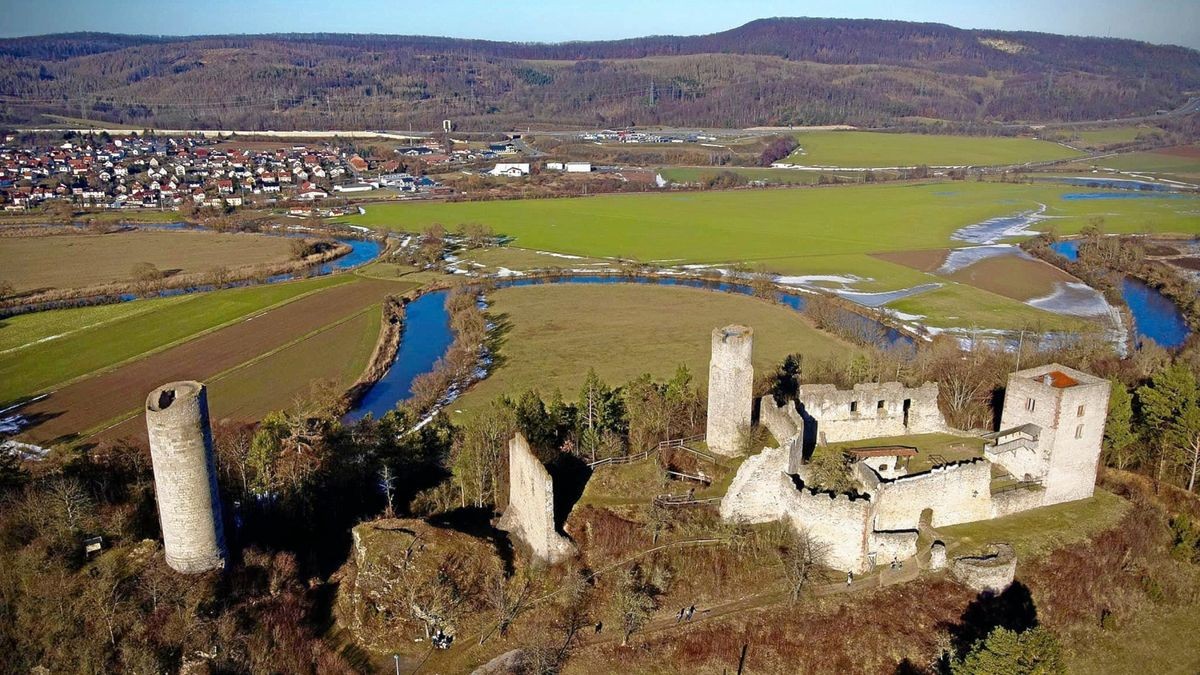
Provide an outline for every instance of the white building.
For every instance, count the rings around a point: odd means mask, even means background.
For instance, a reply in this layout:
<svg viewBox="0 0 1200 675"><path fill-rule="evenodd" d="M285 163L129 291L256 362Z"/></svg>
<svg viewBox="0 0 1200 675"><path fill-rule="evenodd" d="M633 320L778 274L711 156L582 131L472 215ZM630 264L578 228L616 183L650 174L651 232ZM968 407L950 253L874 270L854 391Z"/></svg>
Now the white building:
<svg viewBox="0 0 1200 675"><path fill-rule="evenodd" d="M530 163L498 163L489 173L495 176L499 176L518 177L530 174Z"/></svg>

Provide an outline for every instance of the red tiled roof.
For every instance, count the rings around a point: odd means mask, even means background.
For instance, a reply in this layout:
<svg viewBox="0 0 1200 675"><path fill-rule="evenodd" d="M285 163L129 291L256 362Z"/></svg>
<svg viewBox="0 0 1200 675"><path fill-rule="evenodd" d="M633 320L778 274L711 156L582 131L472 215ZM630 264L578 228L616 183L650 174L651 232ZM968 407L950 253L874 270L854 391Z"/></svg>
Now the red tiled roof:
<svg viewBox="0 0 1200 675"><path fill-rule="evenodd" d="M1079 382L1063 372L1055 370L1047 373L1035 379L1036 379L1056 388L1067 388L1075 386L1079 384ZM1048 376L1049 382L1044 381Z"/></svg>

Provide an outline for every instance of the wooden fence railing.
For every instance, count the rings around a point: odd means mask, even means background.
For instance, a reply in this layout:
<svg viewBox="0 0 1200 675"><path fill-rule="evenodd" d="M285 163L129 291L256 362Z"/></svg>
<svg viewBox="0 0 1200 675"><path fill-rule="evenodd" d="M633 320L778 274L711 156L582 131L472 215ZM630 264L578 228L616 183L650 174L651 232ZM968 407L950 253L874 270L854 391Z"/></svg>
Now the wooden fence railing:
<svg viewBox="0 0 1200 675"><path fill-rule="evenodd" d="M624 465L644 460L663 449L680 449L713 463L717 461L715 457L702 451L690 447L686 444L704 440L705 434L699 434L689 437L665 440L660 442L655 446L637 454L618 457L605 458L588 463L588 467L593 469L608 465Z"/></svg>

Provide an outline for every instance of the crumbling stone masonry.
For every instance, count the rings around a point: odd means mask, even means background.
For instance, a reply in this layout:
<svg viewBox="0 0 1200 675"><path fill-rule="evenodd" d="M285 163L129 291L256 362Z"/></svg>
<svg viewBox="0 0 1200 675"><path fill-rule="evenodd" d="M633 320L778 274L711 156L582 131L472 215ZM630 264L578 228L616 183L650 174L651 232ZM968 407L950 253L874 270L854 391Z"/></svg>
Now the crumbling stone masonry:
<svg viewBox="0 0 1200 675"><path fill-rule="evenodd" d="M794 402L789 400L777 406L772 395L766 395L759 400L759 422L768 429L777 441L786 448L789 454L788 473L797 473L804 460L803 436L804 422L796 409Z"/></svg>
<svg viewBox="0 0 1200 675"><path fill-rule="evenodd" d="M914 434L938 433L949 430L937 404L938 388L935 383L926 383L916 388L909 388L898 382L857 384L850 390L840 390L830 384L806 384L799 387L798 400L805 423L814 425L815 429L804 434L819 442L831 443Z"/></svg>
<svg viewBox="0 0 1200 675"><path fill-rule="evenodd" d="M729 456L738 454L740 433L751 424L753 385L752 349L753 333L751 327L731 325L713 330L708 390L707 430L706 439L709 448L716 453Z"/></svg>
<svg viewBox="0 0 1200 675"><path fill-rule="evenodd" d="M1014 581L1017 562L1017 558L1013 547L1006 543L994 543L989 545L989 552L979 556L968 556L956 558L951 565L951 571L954 577L965 585L977 591L999 594L1009 587Z"/></svg>
<svg viewBox="0 0 1200 675"><path fill-rule="evenodd" d="M939 570L946 567L947 561L946 547L944 543L940 541L934 541L930 549L929 570Z"/></svg>
<svg viewBox="0 0 1200 675"><path fill-rule="evenodd" d="M1010 373L1005 393L1000 432L990 435L993 442L985 449L985 457L1004 468L1016 479L1040 482L1045 490L1042 504L1047 505L1087 498L1093 494L1106 417L1110 386L1109 381L1057 364Z"/></svg>
<svg viewBox="0 0 1200 675"><path fill-rule="evenodd" d="M903 476L895 479L882 479L870 469L859 471L863 483L876 503L873 526L879 530L917 529L924 511L931 511L931 526L940 527L992 518L991 490L991 464L978 458L959 463L933 467L930 471Z"/></svg>
<svg viewBox="0 0 1200 675"><path fill-rule="evenodd" d="M198 573L224 567L227 555L225 544L205 386L198 381L181 381L164 385L149 393L146 404L146 420L150 445L160 523L162 529L166 562L172 569L184 573Z"/></svg>
<svg viewBox="0 0 1200 675"><path fill-rule="evenodd" d="M518 432L509 442L509 502L497 527L510 533L530 547L536 559L553 564L573 555L575 547L566 537L558 533L555 526L554 495L553 479L545 467L532 452L525 437Z"/></svg>

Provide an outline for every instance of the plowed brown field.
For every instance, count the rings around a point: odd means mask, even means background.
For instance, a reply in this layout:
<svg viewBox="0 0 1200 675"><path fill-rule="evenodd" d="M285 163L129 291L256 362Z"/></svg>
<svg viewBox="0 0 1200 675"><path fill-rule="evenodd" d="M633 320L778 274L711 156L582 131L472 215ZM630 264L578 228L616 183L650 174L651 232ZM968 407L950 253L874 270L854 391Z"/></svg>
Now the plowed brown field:
<svg viewBox="0 0 1200 675"><path fill-rule="evenodd" d="M276 349L300 337L348 317L381 300L386 295L412 286L379 280L364 280L334 287L132 363L114 370L71 384L20 410L34 422L22 435L36 443L48 443L92 431L107 422L116 422L124 415L140 408L148 391L162 383L186 379L203 380Z"/></svg>

